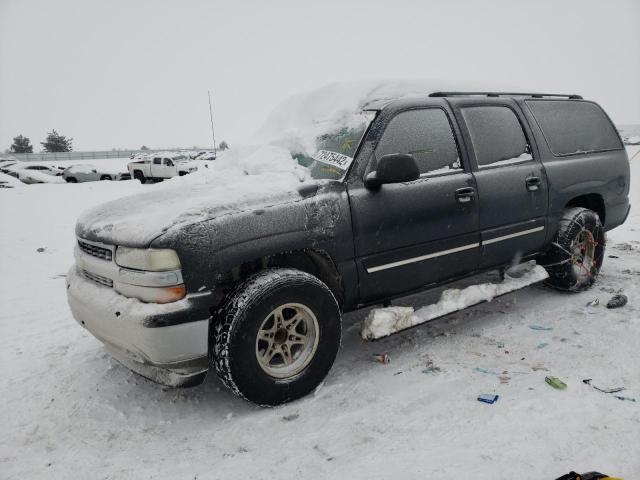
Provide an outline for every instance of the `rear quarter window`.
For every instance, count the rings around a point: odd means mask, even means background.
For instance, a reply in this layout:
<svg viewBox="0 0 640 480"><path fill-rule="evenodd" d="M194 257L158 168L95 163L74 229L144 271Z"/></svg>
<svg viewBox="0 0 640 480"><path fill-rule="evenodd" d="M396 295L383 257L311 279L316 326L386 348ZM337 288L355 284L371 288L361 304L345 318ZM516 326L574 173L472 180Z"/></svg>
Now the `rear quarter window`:
<svg viewBox="0 0 640 480"><path fill-rule="evenodd" d="M583 153L623 149L622 144L615 128L600 106L594 103L574 100L527 100L526 103L539 126L552 153L556 156L563 156Z"/></svg>

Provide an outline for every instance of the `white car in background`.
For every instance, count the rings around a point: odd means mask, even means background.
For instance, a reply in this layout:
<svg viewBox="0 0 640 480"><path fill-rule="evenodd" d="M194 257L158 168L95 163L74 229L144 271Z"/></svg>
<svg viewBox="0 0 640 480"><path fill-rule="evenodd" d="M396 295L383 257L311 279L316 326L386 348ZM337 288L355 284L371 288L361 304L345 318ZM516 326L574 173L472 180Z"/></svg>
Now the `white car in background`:
<svg viewBox="0 0 640 480"><path fill-rule="evenodd" d="M191 164L188 156L179 153L167 152L159 152L148 156L140 161L130 162L127 166L132 178L139 180L144 184L147 180L154 181L160 181L177 176L182 176L193 172L197 170L197 166Z"/></svg>
<svg viewBox="0 0 640 480"><path fill-rule="evenodd" d="M62 175L65 181L69 183L78 183L105 180L128 180L132 178L128 172L124 173L121 172L117 173L100 170L93 165L87 164L76 164L65 169Z"/></svg>
<svg viewBox="0 0 640 480"><path fill-rule="evenodd" d="M26 184L47 183L64 183L61 177L62 171L59 167L53 166L32 164L24 165L25 162L21 162L9 168L8 174L17 178Z"/></svg>

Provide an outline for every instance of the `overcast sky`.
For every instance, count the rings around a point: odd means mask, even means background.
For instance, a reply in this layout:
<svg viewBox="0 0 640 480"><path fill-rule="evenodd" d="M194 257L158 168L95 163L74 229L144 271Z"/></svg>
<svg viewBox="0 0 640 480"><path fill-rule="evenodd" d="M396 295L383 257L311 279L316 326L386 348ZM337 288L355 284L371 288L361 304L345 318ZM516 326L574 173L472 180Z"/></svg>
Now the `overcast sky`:
<svg viewBox="0 0 640 480"><path fill-rule="evenodd" d="M210 145L207 89L212 91L217 140L237 141L258 128L271 109L287 96L337 81L365 79L419 79L462 80L484 86L508 84L537 91L579 93L602 104L616 123L640 123L640 0L514 1L477 1L473 0L421 1L392 0L384 1L174 1L0 0L0 151L10 146L13 136L24 133L40 151L39 143L51 128L74 138L75 150L97 149Z"/></svg>

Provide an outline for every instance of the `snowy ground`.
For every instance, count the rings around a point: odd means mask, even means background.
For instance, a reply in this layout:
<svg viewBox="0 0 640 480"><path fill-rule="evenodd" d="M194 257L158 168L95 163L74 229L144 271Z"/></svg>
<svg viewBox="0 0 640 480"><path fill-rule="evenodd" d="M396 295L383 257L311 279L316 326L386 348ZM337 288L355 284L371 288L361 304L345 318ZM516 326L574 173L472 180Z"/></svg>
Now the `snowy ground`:
<svg viewBox="0 0 640 480"><path fill-rule="evenodd" d="M65 478L172 479L239 478L486 478L553 479L570 470L600 470L615 476L636 478L640 469L640 350L637 346L640 340L640 155L632 161L632 213L626 224L609 234L607 257L598 283L587 293L568 295L535 286L374 343L363 343L358 328L367 311L346 315L343 344L333 370L316 394L279 408L261 409L232 396L213 375L202 386L185 390L164 389L133 374L112 360L98 341L76 325L69 312L64 292L64 276L72 260L73 226L80 212L92 205L150 188L135 182L101 182L72 185L21 185L0 191L0 306L0 364L4 367L0 385L0 477L4 479ZM626 386L623 396L636 398L639 402L623 401L581 383L587 377L600 387ZM630 297L628 306L608 311L603 305L620 288ZM434 293L411 296L396 304L421 307ZM556 375L569 385L563 392L544 384L545 375ZM475 400L481 393L498 393L500 400L491 406ZM385 365L372 360L373 353L388 352L391 362ZM597 297L602 305L588 308L585 304ZM549 326L552 330L532 330L529 325Z"/></svg>

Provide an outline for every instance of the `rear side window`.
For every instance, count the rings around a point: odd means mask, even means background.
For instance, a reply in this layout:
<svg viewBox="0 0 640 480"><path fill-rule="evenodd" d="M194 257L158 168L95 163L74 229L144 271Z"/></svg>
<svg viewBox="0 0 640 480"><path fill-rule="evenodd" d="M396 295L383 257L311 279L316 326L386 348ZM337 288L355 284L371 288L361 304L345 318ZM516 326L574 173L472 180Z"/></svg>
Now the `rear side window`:
<svg viewBox="0 0 640 480"><path fill-rule="evenodd" d="M510 108L502 106L475 106L462 108L462 116L468 128L478 164L480 168L484 167L508 164L531 160L530 149L525 134L519 121L515 114Z"/></svg>
<svg viewBox="0 0 640 480"><path fill-rule="evenodd" d="M554 155L561 156L581 153L611 150L623 148L616 130L602 109L596 104L588 102L561 100L528 100L526 103L540 127L550 149Z"/></svg>
<svg viewBox="0 0 640 480"><path fill-rule="evenodd" d="M436 174L462 170L454 135L446 113L438 108L412 110L399 113L389 122L376 148L376 157L379 158L385 155L395 153L407 153L413 155L419 167L421 174L432 173Z"/></svg>
<svg viewBox="0 0 640 480"><path fill-rule="evenodd" d="M161 163L161 158L154 158L153 160L153 164L155 164L160 165Z"/></svg>

